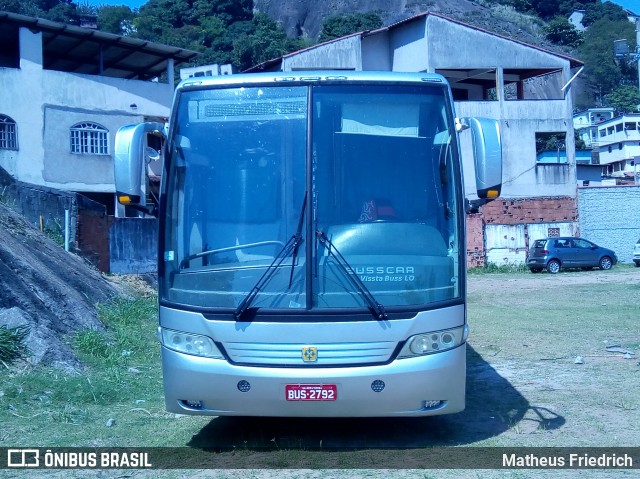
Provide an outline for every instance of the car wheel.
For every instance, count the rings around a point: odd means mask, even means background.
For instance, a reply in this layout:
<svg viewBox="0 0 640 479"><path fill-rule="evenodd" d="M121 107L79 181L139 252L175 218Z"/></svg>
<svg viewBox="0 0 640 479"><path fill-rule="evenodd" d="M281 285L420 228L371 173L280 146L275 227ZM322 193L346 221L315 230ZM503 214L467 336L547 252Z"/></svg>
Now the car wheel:
<svg viewBox="0 0 640 479"><path fill-rule="evenodd" d="M554 274L558 273L561 269L561 265L559 261L557 260L552 260L547 263L547 264L546 268L549 273Z"/></svg>
<svg viewBox="0 0 640 479"><path fill-rule="evenodd" d="M613 264L611 258L604 256L600 261L599 265L600 269L604 270L608 270L612 268Z"/></svg>
<svg viewBox="0 0 640 479"><path fill-rule="evenodd" d="M530 268L531 272L533 273L537 273L541 272L543 268L539 268L535 267L537 268Z"/></svg>

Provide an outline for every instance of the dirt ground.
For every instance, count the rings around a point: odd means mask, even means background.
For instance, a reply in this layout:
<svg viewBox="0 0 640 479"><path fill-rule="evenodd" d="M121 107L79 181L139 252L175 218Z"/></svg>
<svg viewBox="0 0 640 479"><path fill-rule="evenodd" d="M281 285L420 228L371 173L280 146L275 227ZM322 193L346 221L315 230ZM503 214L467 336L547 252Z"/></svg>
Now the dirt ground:
<svg viewBox="0 0 640 479"><path fill-rule="evenodd" d="M472 386L468 391L471 408L478 390L472 384L480 382L484 370L490 370L505 380L517 406L509 417L510 426L490 441L502 446L640 446L640 422L637 415L640 407L640 305L640 268L619 265L610 271L571 271L558 274L479 275L469 277L469 304L472 333L469 343L470 349L482 356L482 361L469 363L469 375ZM510 334L508 326L501 328L490 320L478 321L486 329L473 332L474 315L482 318L491 315L492 308L504 320L533 323L530 328L514 327L515 334ZM490 405L502 396L497 390L485 399ZM532 308L531 303L539 304L539 309ZM504 348L495 345L501 342Z"/></svg>

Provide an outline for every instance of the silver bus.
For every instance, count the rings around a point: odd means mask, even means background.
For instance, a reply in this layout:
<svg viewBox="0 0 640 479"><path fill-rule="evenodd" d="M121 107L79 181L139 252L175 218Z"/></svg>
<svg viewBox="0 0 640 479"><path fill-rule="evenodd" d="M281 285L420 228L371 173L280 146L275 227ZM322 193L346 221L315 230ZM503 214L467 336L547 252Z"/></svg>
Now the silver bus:
<svg viewBox="0 0 640 479"><path fill-rule="evenodd" d="M176 89L169 123L147 123L123 127L117 133L115 166L116 186L119 202L150 213L144 199L145 152L149 134L163 136L161 184L157 212L159 227L159 321L166 409L176 413L206 415L347 417L362 416L418 416L456 413L465 408L466 342L468 334L465 298L465 199L458 133L468 127L473 138L478 204L499 196L501 185L501 150L498 124L494 120L455 117L450 87L442 76L423 73L325 72L243 74L184 80Z"/></svg>

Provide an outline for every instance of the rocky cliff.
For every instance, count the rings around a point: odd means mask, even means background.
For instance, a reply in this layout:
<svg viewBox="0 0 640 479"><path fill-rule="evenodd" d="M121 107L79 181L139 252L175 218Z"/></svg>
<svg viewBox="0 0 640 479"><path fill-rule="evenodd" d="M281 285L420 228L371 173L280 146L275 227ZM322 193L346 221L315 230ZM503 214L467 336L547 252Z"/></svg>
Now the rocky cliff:
<svg viewBox="0 0 640 479"><path fill-rule="evenodd" d="M303 36L313 38L317 38L321 31L323 20L331 16L342 14L361 13L375 11L379 13L385 25L410 17L418 13L429 10L456 16L470 14L482 9L478 5L467 0L448 1L443 0L324 0L254 0L254 9L266 14L279 21L289 36Z"/></svg>
<svg viewBox="0 0 640 479"><path fill-rule="evenodd" d="M466 23L523 41L558 51L558 48L545 41L541 32L544 23L537 18L519 14L512 9L498 4L488 6L488 2L478 2L470 0L254 0L254 10L265 14L280 23L290 37L302 36L317 39L321 31L323 21L327 18L335 15L357 13L378 12L385 26L426 11L432 11Z"/></svg>

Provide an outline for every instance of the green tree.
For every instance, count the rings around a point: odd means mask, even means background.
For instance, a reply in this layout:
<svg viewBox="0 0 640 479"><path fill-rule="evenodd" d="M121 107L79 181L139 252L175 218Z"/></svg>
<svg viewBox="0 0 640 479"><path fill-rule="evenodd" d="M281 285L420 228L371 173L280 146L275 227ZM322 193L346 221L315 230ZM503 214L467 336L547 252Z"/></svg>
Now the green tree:
<svg viewBox="0 0 640 479"><path fill-rule="evenodd" d="M291 51L299 49L305 46L303 39L291 39L287 37L283 29L273 20L263 13L256 13L253 18L252 23L254 31L248 35L242 35L235 39L233 43L233 64L242 71L262 62L279 57Z"/></svg>
<svg viewBox="0 0 640 479"><path fill-rule="evenodd" d="M509 6L513 7L516 11L521 12L528 12L532 9L530 0L503 0L502 3Z"/></svg>
<svg viewBox="0 0 640 479"><path fill-rule="evenodd" d="M382 27L382 21L380 15L376 12L368 12L366 13L359 13L333 16L328 18L324 21L321 33L319 39L320 42L326 41L337 38L357 32L371 30Z"/></svg>
<svg viewBox="0 0 640 479"><path fill-rule="evenodd" d="M613 20L608 17L604 17L591 25L583 34L584 40L578 50L580 57L585 62L585 76L589 85L594 91L596 95L596 105L607 95L619 86L633 80L631 79L635 69L625 61L616 62L613 52L613 41L622 38L629 39L630 47L635 50L635 27L627 19L621 20Z"/></svg>
<svg viewBox="0 0 640 479"><path fill-rule="evenodd" d="M545 28L545 37L553 43L573 47L577 46L582 42L582 37L580 33L565 17L557 16L550 21Z"/></svg>
<svg viewBox="0 0 640 479"><path fill-rule="evenodd" d="M24 12L22 6L22 2L19 0L0 0L0 11L23 14Z"/></svg>
<svg viewBox="0 0 640 479"><path fill-rule="evenodd" d="M552 18L560 14L560 0L531 0L530 3L532 10L536 12L541 18L547 20Z"/></svg>
<svg viewBox="0 0 640 479"><path fill-rule="evenodd" d="M639 112L638 106L640 103L640 92L637 86L624 85L617 88L605 96L605 104L616 109L617 112L624 113Z"/></svg>
<svg viewBox="0 0 640 479"><path fill-rule="evenodd" d="M69 24L79 24L79 13L76 5L70 0L0 0L0 11L4 11L43 18L53 21L61 22Z"/></svg>
<svg viewBox="0 0 640 479"><path fill-rule="evenodd" d="M184 15L188 18L188 23L194 24L200 22L207 17L214 16L223 21L227 26L233 23L241 21L250 21L253 16L253 0L192 0L192 9Z"/></svg>
<svg viewBox="0 0 640 479"><path fill-rule="evenodd" d="M103 6L98 11L97 18L97 22L99 30L121 35L129 35L133 33L133 25L136 14L127 6L124 5L120 6Z"/></svg>
<svg viewBox="0 0 640 479"><path fill-rule="evenodd" d="M627 21L629 24L627 16L623 8L612 2L607 2L602 3L600 2L594 2L585 6L585 14L581 23L586 27L588 27L597 21L606 18L608 18L613 21Z"/></svg>

